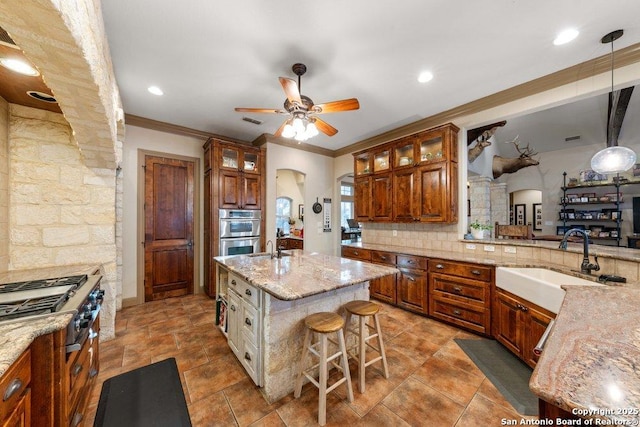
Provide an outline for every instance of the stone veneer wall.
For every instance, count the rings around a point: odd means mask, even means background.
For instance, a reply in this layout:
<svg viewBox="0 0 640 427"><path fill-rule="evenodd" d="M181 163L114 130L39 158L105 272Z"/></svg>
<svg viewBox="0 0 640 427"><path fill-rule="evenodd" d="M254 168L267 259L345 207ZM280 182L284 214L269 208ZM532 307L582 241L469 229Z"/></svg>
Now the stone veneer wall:
<svg viewBox="0 0 640 427"><path fill-rule="evenodd" d="M490 200L491 220L491 224L495 224L497 222L500 224L509 224L509 203L506 183L498 183L492 182L490 185Z"/></svg>
<svg viewBox="0 0 640 427"><path fill-rule="evenodd" d="M10 241L9 246L9 270L16 270L70 264L102 264L104 276L102 286L106 291L109 304L103 306L101 328L102 338L114 337L115 304L112 297L115 293L116 267L115 224L115 170L87 167L73 138L70 126L62 115L42 110L9 104L9 195L10 199L9 214Z"/></svg>
<svg viewBox="0 0 640 427"><path fill-rule="evenodd" d="M9 216L8 211L9 199L8 190L9 186L8 143L8 116L9 118L8 104L4 99L0 97L0 272L4 272L8 270L9 258Z"/></svg>

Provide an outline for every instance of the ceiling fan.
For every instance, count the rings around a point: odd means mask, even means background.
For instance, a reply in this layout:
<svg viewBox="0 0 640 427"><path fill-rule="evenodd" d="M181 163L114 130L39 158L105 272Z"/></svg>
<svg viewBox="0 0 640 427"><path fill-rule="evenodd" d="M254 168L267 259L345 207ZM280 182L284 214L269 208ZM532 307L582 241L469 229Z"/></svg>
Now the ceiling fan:
<svg viewBox="0 0 640 427"><path fill-rule="evenodd" d="M290 116L275 133L276 136L282 136L286 138L294 138L300 142L304 141L314 136L318 135L319 131L329 136L334 135L339 131L316 115L322 114L354 110L359 109L359 103L356 98L352 98L319 104L314 104L310 98L300 93L301 85L301 76L305 74L307 67L301 63L297 63L292 66L293 71L298 77L298 84L292 79L284 77L278 77L286 96L283 109L245 108L235 108L235 111L242 112L286 114Z"/></svg>

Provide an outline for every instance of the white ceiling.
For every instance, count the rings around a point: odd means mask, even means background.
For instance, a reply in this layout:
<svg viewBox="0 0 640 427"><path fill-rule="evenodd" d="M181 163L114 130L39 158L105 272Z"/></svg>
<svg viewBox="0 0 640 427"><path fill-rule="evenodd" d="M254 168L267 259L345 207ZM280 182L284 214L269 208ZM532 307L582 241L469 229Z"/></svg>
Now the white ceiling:
<svg viewBox="0 0 640 427"><path fill-rule="evenodd" d="M337 149L496 92L609 53L611 46L599 43L602 35L622 27L626 34L614 44L615 50L640 42L640 1L636 0L376 0L296 2L253 0L102 0L102 8L114 67L125 113L249 141L264 133L274 133L283 121L283 115L255 114L249 116L264 122L258 126L242 121L243 113L234 112L234 107L282 108L285 97L277 77L296 78L290 67L300 61L309 69L302 79L302 93L319 103L353 97L359 98L361 110L323 115L324 119L340 131L332 138L321 134L306 143ZM579 38L566 45L556 47L551 43L558 32L570 26L580 30ZM417 75L424 70L431 70L436 77L427 84L417 83ZM166 94L160 98L146 92L149 85L160 86Z"/></svg>

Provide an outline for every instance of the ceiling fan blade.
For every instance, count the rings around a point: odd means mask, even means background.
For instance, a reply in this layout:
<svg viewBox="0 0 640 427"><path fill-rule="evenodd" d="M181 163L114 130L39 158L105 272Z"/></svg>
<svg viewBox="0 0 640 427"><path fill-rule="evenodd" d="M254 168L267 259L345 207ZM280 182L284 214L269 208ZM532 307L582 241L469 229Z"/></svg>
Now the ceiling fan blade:
<svg viewBox="0 0 640 427"><path fill-rule="evenodd" d="M291 104L295 102L301 105L302 101L297 83L293 80L288 78L283 77L279 77L279 80L288 99Z"/></svg>
<svg viewBox="0 0 640 427"><path fill-rule="evenodd" d="M329 136L331 136L335 135L338 131L338 130L326 122L318 118L315 118L315 124L317 129L322 132Z"/></svg>
<svg viewBox="0 0 640 427"><path fill-rule="evenodd" d="M264 113L275 113L277 114L288 113L284 110L280 109L276 109L254 108L243 108L238 107L234 110L239 112L243 112Z"/></svg>
<svg viewBox="0 0 640 427"><path fill-rule="evenodd" d="M355 97L347 99L320 104L316 104L311 108L316 114L329 113L344 111L356 110L359 109L359 102Z"/></svg>
<svg viewBox="0 0 640 427"><path fill-rule="evenodd" d="M282 124L277 130L274 134L274 135L278 137L282 136L282 133L288 121L289 120L285 120Z"/></svg>

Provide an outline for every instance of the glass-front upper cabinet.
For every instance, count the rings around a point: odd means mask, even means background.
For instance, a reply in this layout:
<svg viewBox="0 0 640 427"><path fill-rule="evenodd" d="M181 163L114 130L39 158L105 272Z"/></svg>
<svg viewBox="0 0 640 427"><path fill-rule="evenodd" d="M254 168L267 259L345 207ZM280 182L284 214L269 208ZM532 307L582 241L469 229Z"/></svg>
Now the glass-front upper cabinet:
<svg viewBox="0 0 640 427"><path fill-rule="evenodd" d="M416 163L415 159L414 138L403 138L395 144L393 149L395 154L393 155L394 161L394 168L396 168L408 166L412 166Z"/></svg>
<svg viewBox="0 0 640 427"><path fill-rule="evenodd" d="M260 151L245 150L229 146L221 146L220 168L226 169L241 170L245 172L260 174Z"/></svg>
<svg viewBox="0 0 640 427"><path fill-rule="evenodd" d="M374 155L373 168L374 172L382 172L390 170L391 165L390 164L390 149L385 149L380 151L375 152Z"/></svg>
<svg viewBox="0 0 640 427"><path fill-rule="evenodd" d="M356 176L361 176L369 174L372 172L371 164L372 156L369 152L358 154L358 155L354 157L355 166L354 167Z"/></svg>
<svg viewBox="0 0 640 427"><path fill-rule="evenodd" d="M441 135L431 135L425 135L425 137L417 139L417 143L419 151L420 162L436 161L444 159L445 154L443 150L443 139Z"/></svg>

